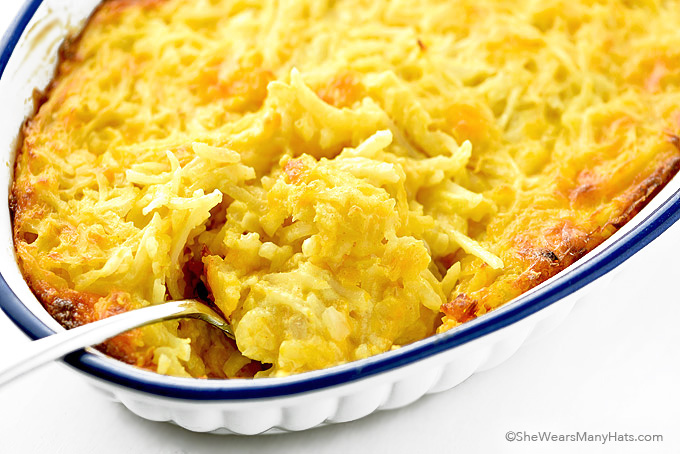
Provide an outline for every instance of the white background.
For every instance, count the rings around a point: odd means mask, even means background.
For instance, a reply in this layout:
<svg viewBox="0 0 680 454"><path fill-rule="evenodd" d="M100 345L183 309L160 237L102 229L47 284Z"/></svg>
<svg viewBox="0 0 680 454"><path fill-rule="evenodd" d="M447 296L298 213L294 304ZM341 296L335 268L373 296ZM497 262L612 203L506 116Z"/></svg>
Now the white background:
<svg viewBox="0 0 680 454"><path fill-rule="evenodd" d="M500 367L474 376L451 391L428 396L405 408L375 414L359 421L292 434L246 437L195 434L169 424L148 422L137 417L118 404L108 401L93 391L74 372L61 364L51 364L0 389L0 453L185 453L230 452L285 453L292 452L331 453L533 452L680 453L680 293L677 289L680 282L680 224L676 226L626 263L607 289L588 295L557 330L526 346ZM540 442L507 442L504 435L509 431L536 433L547 430L555 434L592 433L663 434L663 442L634 443ZM0 311L0 353L29 341ZM0 0L0 29L3 33L17 10L19 1Z"/></svg>

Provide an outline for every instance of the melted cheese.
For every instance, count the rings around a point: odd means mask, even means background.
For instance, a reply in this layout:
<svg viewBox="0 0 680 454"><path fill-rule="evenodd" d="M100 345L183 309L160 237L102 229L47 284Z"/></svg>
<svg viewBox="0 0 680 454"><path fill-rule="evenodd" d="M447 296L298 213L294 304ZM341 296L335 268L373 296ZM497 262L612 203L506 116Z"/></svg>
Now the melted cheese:
<svg viewBox="0 0 680 454"><path fill-rule="evenodd" d="M252 376L263 364L272 364L260 376L298 373L367 357L453 327L496 308L577 260L621 226L677 171L680 124L680 6L676 1L593 1L279 0L148 1L110 0L97 9L81 36L67 47L46 100L26 126L13 191L15 246L27 280L51 313L68 327L142 306L195 295L208 297L235 325L237 345L199 322L185 321L145 328L111 340L104 348L115 357L162 373L200 377Z"/></svg>

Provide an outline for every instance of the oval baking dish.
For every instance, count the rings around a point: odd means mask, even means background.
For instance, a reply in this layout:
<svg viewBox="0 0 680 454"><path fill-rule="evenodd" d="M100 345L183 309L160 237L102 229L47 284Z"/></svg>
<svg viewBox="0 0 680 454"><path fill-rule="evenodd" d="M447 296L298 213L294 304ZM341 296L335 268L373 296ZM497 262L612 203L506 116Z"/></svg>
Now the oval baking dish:
<svg viewBox="0 0 680 454"><path fill-rule="evenodd" d="M414 401L426 393L442 391L454 387L475 372L493 367L508 358L529 338L544 333L564 319L583 292L602 281L602 277L658 236L680 217L680 179L676 176L645 208L610 238L566 270L498 309L448 331L380 355L330 368L281 378L218 380L201 380L164 376L130 366L90 349L70 354L64 361L79 371L96 387L122 403L141 417L159 421L172 421L190 430L250 434L279 430L302 430L326 423L349 421L365 416L378 409L396 408ZM0 136L4 162L0 199L8 200L18 131L24 119L31 114L33 89L45 87L52 77L59 44L70 33L79 28L99 2L95 1L77 2L31 0L25 4L0 44L0 92L4 100ZM7 207L0 217L0 236L5 239L0 255L0 306L23 331L34 339L47 336L63 328L50 317L24 281L14 254L10 213Z"/></svg>

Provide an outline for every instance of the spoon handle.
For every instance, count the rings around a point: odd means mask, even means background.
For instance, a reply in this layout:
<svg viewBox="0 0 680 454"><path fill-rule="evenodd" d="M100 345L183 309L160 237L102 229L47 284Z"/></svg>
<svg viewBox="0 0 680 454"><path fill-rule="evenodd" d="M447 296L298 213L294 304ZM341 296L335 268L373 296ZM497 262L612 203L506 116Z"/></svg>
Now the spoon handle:
<svg viewBox="0 0 680 454"><path fill-rule="evenodd" d="M126 312L39 339L19 347L16 351L16 356L0 366L0 386L34 369L51 361L61 358L67 354L82 348L101 343L110 338L134 328L166 320L189 317L203 318L204 309L196 306L196 302L191 300L181 300L168 302Z"/></svg>

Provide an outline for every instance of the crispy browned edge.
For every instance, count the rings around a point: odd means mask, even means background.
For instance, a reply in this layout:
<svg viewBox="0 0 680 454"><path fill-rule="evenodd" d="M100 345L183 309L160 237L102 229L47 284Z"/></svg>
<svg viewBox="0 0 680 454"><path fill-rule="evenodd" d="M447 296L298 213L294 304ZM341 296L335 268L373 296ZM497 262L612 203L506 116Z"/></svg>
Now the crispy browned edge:
<svg viewBox="0 0 680 454"><path fill-rule="evenodd" d="M594 231L587 232L577 226L567 222L560 222L544 233L554 237L551 248L537 248L532 245L518 246L515 252L531 265L511 284L515 295L519 295L533 288L559 273L583 257L607 239L612 231L618 230L644 208L649 201L657 195L680 170L680 156L674 155L663 160L651 174L638 184L629 188L619 199L622 207L619 215ZM488 292L479 292L480 294L461 293L441 306L442 312L447 316L461 323L469 321L477 317L489 296ZM680 153L680 137L668 133L668 140Z"/></svg>
<svg viewBox="0 0 680 454"><path fill-rule="evenodd" d="M130 6L136 3L147 5L164 2L166 0L102 0L94 9L78 32L65 38L58 50L58 57L53 76L47 86L42 90L35 88L33 92L33 111L23 122L18 134L14 152L14 159L11 188L8 202L15 250L17 250L17 240L14 219L21 210L17 201L20 197L15 179L19 158L24 151L25 130L51 95L60 77L63 73L65 64L77 60L77 48L82 38L102 9L107 6L113 6L112 12L117 13L125 7ZM68 289L57 289L36 280L26 273L19 258L18 265L26 282L48 313L67 330L93 321L93 307L100 296ZM134 342L134 332L128 332L97 346L100 351L128 363L134 364L138 362L125 345ZM125 306L122 301L120 307Z"/></svg>

